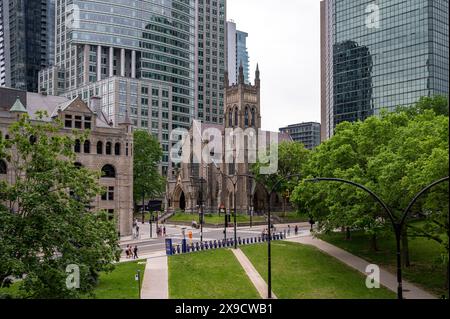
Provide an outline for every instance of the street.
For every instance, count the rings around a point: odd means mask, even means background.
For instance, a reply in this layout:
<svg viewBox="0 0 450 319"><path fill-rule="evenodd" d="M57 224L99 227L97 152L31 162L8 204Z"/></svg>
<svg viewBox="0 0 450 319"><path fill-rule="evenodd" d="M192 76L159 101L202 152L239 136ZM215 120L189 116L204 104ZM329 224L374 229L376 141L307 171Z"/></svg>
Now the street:
<svg viewBox="0 0 450 319"><path fill-rule="evenodd" d="M182 230L185 229L185 235L189 242L188 234L191 230L193 235L192 243L200 242L201 234L201 230L185 226L165 224L166 230L166 237L156 238L156 231L154 223L153 226L153 238L150 240L150 224L146 224L138 223L139 226L140 238L136 239L128 238L121 240L120 245L123 251L121 257L125 257L124 249L129 245L138 246L138 256L146 256L157 253L164 253L165 249L165 238L171 238L174 245L181 244L183 237ZM241 237L241 239L259 237L267 226L255 226L253 227L237 227L237 238ZM218 240L224 239L224 228L203 228L203 241ZM290 236L294 235L294 230L296 224L299 228L299 235L308 232L310 227L308 223L290 224ZM275 225L275 232L288 232L288 224L281 224L279 225ZM227 234L226 238L234 239L234 227L232 226L227 228Z"/></svg>

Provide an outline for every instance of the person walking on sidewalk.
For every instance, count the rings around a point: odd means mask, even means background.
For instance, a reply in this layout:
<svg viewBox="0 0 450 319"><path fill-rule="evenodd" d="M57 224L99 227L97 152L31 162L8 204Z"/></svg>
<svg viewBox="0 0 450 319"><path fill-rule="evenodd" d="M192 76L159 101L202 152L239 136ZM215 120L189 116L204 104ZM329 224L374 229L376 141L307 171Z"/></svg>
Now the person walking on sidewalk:
<svg viewBox="0 0 450 319"><path fill-rule="evenodd" d="M138 248L136 244L133 250L133 259L138 259Z"/></svg>
<svg viewBox="0 0 450 319"><path fill-rule="evenodd" d="M163 235L165 238L166 234L166 228L164 225L163 230Z"/></svg>
<svg viewBox="0 0 450 319"><path fill-rule="evenodd" d="M287 230L288 236L290 236L291 231L291 227L292 226L288 225L288 232Z"/></svg>
<svg viewBox="0 0 450 319"><path fill-rule="evenodd" d="M299 231L298 226L299 225L296 225L295 228L295 235L298 235L298 229Z"/></svg>

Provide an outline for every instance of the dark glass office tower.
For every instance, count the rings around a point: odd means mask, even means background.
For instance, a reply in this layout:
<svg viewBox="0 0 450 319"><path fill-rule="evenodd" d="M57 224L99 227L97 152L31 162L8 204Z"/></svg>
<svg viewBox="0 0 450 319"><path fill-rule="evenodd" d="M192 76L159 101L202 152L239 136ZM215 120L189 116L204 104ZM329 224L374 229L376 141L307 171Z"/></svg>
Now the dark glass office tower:
<svg viewBox="0 0 450 319"><path fill-rule="evenodd" d="M448 95L448 78L449 72L448 59L448 0L324 0L321 7L322 27L322 89L324 94L322 101L322 119L326 138L332 137L335 126L340 122L362 120L373 114L377 115L383 107L393 111L397 106L414 104L421 96Z"/></svg>
<svg viewBox="0 0 450 319"><path fill-rule="evenodd" d="M195 50L196 70L196 90L195 113L198 119L205 123L216 124L223 124L224 102L224 77L226 58L225 46L226 36L226 0L195 0L196 16L196 33L197 41Z"/></svg>
<svg viewBox="0 0 450 319"><path fill-rule="evenodd" d="M0 22L0 42L2 42L0 53L0 61L4 61L4 65L0 69L1 85L34 92L38 92L38 72L42 69L51 65L54 59L54 38L55 0L30 1L22 0L2 0L0 8L1 15Z"/></svg>

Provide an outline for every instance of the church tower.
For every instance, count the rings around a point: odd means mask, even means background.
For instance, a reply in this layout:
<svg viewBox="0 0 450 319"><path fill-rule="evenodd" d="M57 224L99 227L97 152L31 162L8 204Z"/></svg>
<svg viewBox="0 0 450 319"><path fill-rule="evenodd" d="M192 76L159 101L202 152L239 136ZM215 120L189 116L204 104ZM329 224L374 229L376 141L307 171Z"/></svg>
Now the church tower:
<svg viewBox="0 0 450 319"><path fill-rule="evenodd" d="M225 103L225 128L241 128L244 130L247 128L252 127L257 130L261 128L260 101L260 77L259 66L257 65L255 76L255 85L245 84L242 62L239 69L238 83L230 86L228 75L227 71L224 78L225 80L225 95L224 99Z"/></svg>
<svg viewBox="0 0 450 319"><path fill-rule="evenodd" d="M226 73L224 78L225 95L224 99L225 103L225 121L224 125L225 129L240 129L245 132L246 136L243 144L233 144L234 159L234 163L225 163L223 169L226 174L230 176L249 174L250 167L256 160L258 137L258 133L261 126L260 99L260 77L259 66L257 65L255 76L255 85L245 84L242 62L239 68L238 83L230 85L228 78L228 73ZM255 191L254 182L249 178L240 177L236 194L237 212L248 213L253 206L253 196ZM227 186L221 196L225 201L225 206L231 210L234 206L234 190L230 182L225 179L222 182ZM236 161L237 154L243 154L244 162ZM253 161L249 154L255 154ZM252 128L254 133L250 133Z"/></svg>

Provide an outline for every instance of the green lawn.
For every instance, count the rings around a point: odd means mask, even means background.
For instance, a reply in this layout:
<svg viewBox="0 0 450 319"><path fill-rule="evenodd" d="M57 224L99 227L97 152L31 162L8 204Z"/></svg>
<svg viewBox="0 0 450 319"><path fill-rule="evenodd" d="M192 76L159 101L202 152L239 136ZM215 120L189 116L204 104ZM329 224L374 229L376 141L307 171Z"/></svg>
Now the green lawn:
<svg viewBox="0 0 450 319"><path fill-rule="evenodd" d="M281 218L283 222L308 222L309 220L309 216L306 214L295 212L275 212L273 214Z"/></svg>
<svg viewBox="0 0 450 319"><path fill-rule="evenodd" d="M144 261L136 261L134 262L130 262L117 264L114 270L110 273L101 273L99 279L99 285L93 290L94 296L92 297L87 295L82 299L139 299L138 284L134 277L139 269L141 272L141 283L143 279L145 264L137 264ZM7 294L14 298L21 298L21 293L19 290L20 282L17 282L9 288L0 288L0 296L3 294Z"/></svg>
<svg viewBox="0 0 450 319"><path fill-rule="evenodd" d="M446 279L446 267L438 261L442 252L440 245L433 241L422 238L409 239L411 267L407 268L403 267L403 271L404 279L408 280L420 286L439 297L444 294L448 297L448 292L445 288L444 284ZM388 270L395 274L396 270L395 239L391 236L379 237L378 244L379 251L375 252L370 249L369 240L368 236L360 232L353 232L350 240L345 240L343 233L323 234L320 238L367 260L384 267Z"/></svg>
<svg viewBox="0 0 450 319"><path fill-rule="evenodd" d="M186 222L190 223L193 221L199 222L199 215L197 214L177 213L169 219L169 221L176 222ZM210 215L205 214L205 223L213 225L223 225L225 219L224 215L219 216L218 214L214 214ZM238 214L236 218L238 223L250 223L250 216L241 214ZM252 220L254 222L264 222L265 218L262 216L254 216ZM231 222L234 223L234 218L235 217L231 216Z"/></svg>
<svg viewBox="0 0 450 319"><path fill-rule="evenodd" d="M395 298L396 294L384 288L372 289L366 288L365 283L366 277L362 274L337 260L313 247L289 242L272 242L272 289L279 299L380 299ZM267 276L267 244L247 246L241 248L265 280Z"/></svg>
<svg viewBox="0 0 450 319"><path fill-rule="evenodd" d="M138 284L135 280L135 275L139 269L141 272L141 281L142 283L145 267L144 261L136 261L134 262L129 262L117 264L115 270L110 273L101 273L99 279L99 283L94 291L95 299L139 299L139 295Z"/></svg>
<svg viewBox="0 0 450 319"><path fill-rule="evenodd" d="M258 299L259 295L232 252L232 251L224 249L200 252L190 254L173 256L169 258L169 295L171 299Z"/></svg>

